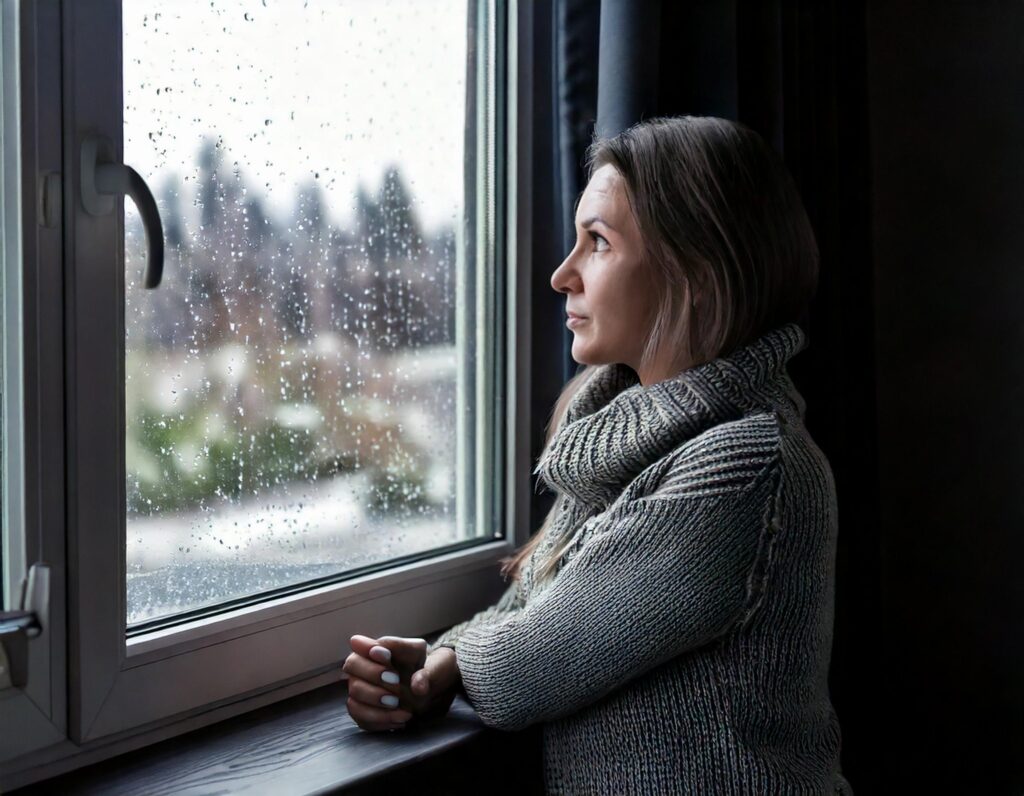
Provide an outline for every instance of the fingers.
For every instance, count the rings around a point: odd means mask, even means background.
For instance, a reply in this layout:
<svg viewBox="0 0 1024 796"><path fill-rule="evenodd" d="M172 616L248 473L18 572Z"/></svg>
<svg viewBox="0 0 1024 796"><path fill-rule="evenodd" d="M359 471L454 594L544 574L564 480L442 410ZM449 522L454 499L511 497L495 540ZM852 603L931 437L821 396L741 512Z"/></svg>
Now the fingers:
<svg viewBox="0 0 1024 796"><path fill-rule="evenodd" d="M374 662L353 651L344 661L342 670L351 677L359 678L396 694L400 694L399 674L392 668Z"/></svg>
<svg viewBox="0 0 1024 796"><path fill-rule="evenodd" d="M442 647L428 656L421 670L414 672L410 680L410 689L413 694L419 696L425 695L434 690L443 691L457 683L459 676L457 660L453 650Z"/></svg>
<svg viewBox="0 0 1024 796"><path fill-rule="evenodd" d="M387 665L412 669L419 668L425 659L428 645L423 638L409 638L393 636L382 636L376 639L365 635L357 634L350 637L350 643L353 651L371 660Z"/></svg>
<svg viewBox="0 0 1024 796"><path fill-rule="evenodd" d="M376 640L376 644L391 652L389 661L386 654L377 655L377 651L367 657L385 663L389 662L396 667L403 667L413 670L421 668L427 656L427 642L421 638L406 638L394 636L381 636Z"/></svg>
<svg viewBox="0 0 1024 796"><path fill-rule="evenodd" d="M435 677L427 660L428 645L424 639L392 636L371 637L358 634L349 637L353 651L346 659L342 668L349 676L349 692L352 699L374 708L400 708L417 713L429 707L432 686L444 679Z"/></svg>
<svg viewBox="0 0 1024 796"><path fill-rule="evenodd" d="M379 662L386 665L391 663L391 651L387 648L378 644L378 640L361 634L350 636L350 642L352 650L365 658Z"/></svg>
<svg viewBox="0 0 1024 796"><path fill-rule="evenodd" d="M421 696L425 696L429 694L431 685L430 672L425 668L414 673L411 680L410 689L414 695Z"/></svg>
<svg viewBox="0 0 1024 796"><path fill-rule="evenodd" d="M372 707L357 700L350 695L347 701L347 709L354 722L361 728L367 731L383 731L403 728L412 716L410 712L401 709L395 710Z"/></svg>
<svg viewBox="0 0 1024 796"><path fill-rule="evenodd" d="M348 681L348 693L350 697L370 707L387 709L393 711L399 707L399 696L388 690L356 677L350 677Z"/></svg>

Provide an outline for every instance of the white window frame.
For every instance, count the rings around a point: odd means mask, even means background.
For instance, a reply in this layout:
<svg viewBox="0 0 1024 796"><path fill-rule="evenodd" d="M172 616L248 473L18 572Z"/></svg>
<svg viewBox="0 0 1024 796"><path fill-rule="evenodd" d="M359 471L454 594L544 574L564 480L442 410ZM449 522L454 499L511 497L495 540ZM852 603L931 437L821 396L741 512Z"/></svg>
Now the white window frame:
<svg viewBox="0 0 1024 796"><path fill-rule="evenodd" d="M503 152L504 172L478 162L478 175L497 175L494 204L477 209L476 257L487 257L477 300L502 316L478 327L477 343L503 356L503 372L482 368L474 386L495 408L489 422L504 440L494 458L477 460L478 522L484 527L504 525L473 545L126 640L123 400L111 402L110 395L123 395L124 309L123 209L103 218L86 215L80 202L79 155L83 136L101 134L122 151L122 125L120 0L26 4L4 0L4 23L20 17L23 41L30 26L38 45L32 66L38 74L34 123L56 148L37 145L34 162L26 145L22 156L23 214L23 229L37 229L38 187L43 171L60 172L64 203L58 228L40 231L37 257L25 251L26 298L35 302L33 313L26 313L25 351L30 344L29 323L35 323L38 366L24 393L37 403L35 439L26 432L25 451L35 450L36 479L25 478L26 515L34 511L39 544L26 546L26 561L39 554L55 565L47 676L37 675L29 687L48 690L48 729L23 748L0 747L0 783L13 788L337 680L351 633L421 636L448 626L493 603L504 587L496 563L529 538L530 482L530 313L517 299L531 295L530 236L531 45L532 7L514 0L478 0L480 8L497 9L488 19L505 44L506 60L487 73L492 96L504 97L498 108L478 103L479 112L510 123L486 141ZM0 737L7 739L28 727L7 706L27 694L0 698ZM496 63L493 51L476 53L483 63ZM33 76L22 70L22 91ZM115 91L93 91L96 86L117 86Z"/></svg>

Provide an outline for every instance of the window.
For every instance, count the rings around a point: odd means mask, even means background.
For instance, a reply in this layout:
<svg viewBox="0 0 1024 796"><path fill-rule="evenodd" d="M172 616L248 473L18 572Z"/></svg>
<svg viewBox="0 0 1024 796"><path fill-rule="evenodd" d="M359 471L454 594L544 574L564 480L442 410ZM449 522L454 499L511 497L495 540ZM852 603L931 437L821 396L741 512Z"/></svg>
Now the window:
<svg viewBox="0 0 1024 796"><path fill-rule="evenodd" d="M132 636L169 618L201 614L280 590L475 539L493 528L475 514L475 425L464 421L490 411L475 386L477 368L487 357L469 331L489 313L474 300L479 281L464 277L480 263L464 225L480 186L467 184L480 138L477 119L467 120L467 84L475 81L477 64L467 64L467 40L479 34L465 0L288 4L132 1L123 5L124 157L156 186L168 246L160 288L143 287L147 243L138 215L126 206L125 402L127 622ZM288 59L267 61L268 52L288 52Z"/></svg>
<svg viewBox="0 0 1024 796"><path fill-rule="evenodd" d="M50 7L4 5L4 109L21 109L22 149L4 148L5 351L42 351L37 364L24 363L25 400L25 462L13 467L6 421L3 563L7 586L33 561L48 559L56 571L50 656L30 682L54 695L42 713L51 727L28 747L11 745L10 713L0 714L0 772L15 772L86 749L112 748L134 732L174 727L199 714L215 717L337 679L351 632L423 635L463 619L500 593L495 563L529 536L521 509L530 474L523 452L522 352L514 309L525 278L516 263L517 145L529 121L518 113L517 31L529 14L497 0L387 0L383 2L107 0ZM165 247L160 285L148 287L153 234L132 199L108 195L122 161L141 173L156 199ZM10 488L25 495L26 521L8 525ZM20 338L9 316L12 299L30 297ZM9 80L8 40L19 43L20 73ZM24 256L12 258L7 232L20 229ZM4 408L20 400L5 369ZM0 693L5 711L17 688Z"/></svg>

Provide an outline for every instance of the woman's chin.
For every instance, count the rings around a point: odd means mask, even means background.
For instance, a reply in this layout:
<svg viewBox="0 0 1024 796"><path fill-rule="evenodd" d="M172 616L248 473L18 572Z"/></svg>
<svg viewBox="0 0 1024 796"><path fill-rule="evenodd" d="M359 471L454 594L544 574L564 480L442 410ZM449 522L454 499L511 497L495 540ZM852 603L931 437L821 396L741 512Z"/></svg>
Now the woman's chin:
<svg viewBox="0 0 1024 796"><path fill-rule="evenodd" d="M578 336L577 336L571 348L571 355L574 361L582 365L592 364L589 360L586 346L580 345Z"/></svg>
<svg viewBox="0 0 1024 796"><path fill-rule="evenodd" d="M582 365L600 365L607 364L611 361L606 357L602 357L599 352L595 351L590 347L584 345L580 345L578 340L572 345L571 354L574 361Z"/></svg>

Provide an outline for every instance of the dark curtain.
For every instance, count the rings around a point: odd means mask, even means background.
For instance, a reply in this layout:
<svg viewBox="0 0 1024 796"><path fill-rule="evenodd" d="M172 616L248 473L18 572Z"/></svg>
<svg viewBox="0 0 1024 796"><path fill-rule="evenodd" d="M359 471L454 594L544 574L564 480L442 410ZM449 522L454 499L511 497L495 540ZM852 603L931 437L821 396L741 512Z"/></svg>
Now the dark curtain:
<svg viewBox="0 0 1024 796"><path fill-rule="evenodd" d="M865 12L862 3L833 0L708 0L682 3L653 0L604 0L600 3L562 2L555 47L564 48L583 5L600 11L597 130L609 136L638 120L657 115L711 115L739 120L759 132L781 152L800 188L822 252L818 294L803 321L810 347L793 361L790 372L808 403L807 426L831 463L836 480L840 518L835 631L830 686L843 731L842 770L858 792L874 792L878 786L877 722L885 713L878 704L879 516L873 350L873 291L868 193L869 164L865 64ZM578 74L590 66L582 57L578 68L562 54L557 105L564 116L571 106L575 125L592 89ZM558 210L571 231L573 202L582 185L564 177ZM584 135L574 126L573 144L558 148L564 174L571 174ZM563 376L576 371L568 355Z"/></svg>
<svg viewBox="0 0 1024 796"><path fill-rule="evenodd" d="M591 141L597 116L598 71L595 67L598 59L598 42L601 4L592 0L559 0L552 5L555 19L553 45L555 114L556 122L555 131L558 166L556 171L559 208L557 219L561 233L561 256L567 254L574 245L575 233L573 216L577 199L585 184L585 152ZM571 334L563 323L560 330L563 382L568 380L579 368L571 356ZM558 262L553 262L542 279L546 288L551 290L546 280ZM562 306L560 321L565 310Z"/></svg>
<svg viewBox="0 0 1024 796"><path fill-rule="evenodd" d="M565 324L565 301L550 285L550 275L573 246L575 202L584 185L584 161L586 149L591 141L597 116L598 50L600 3L595 0L556 0L534 5L533 110L533 200L531 208L533 224L532 257L534 271L531 295L531 335L534 342L531 375L531 414L535 419L531 442L532 461L536 462L542 450L546 425L563 385L577 372L578 366L571 358L571 335ZM538 529L554 498L551 492L535 490L531 504L531 529Z"/></svg>

